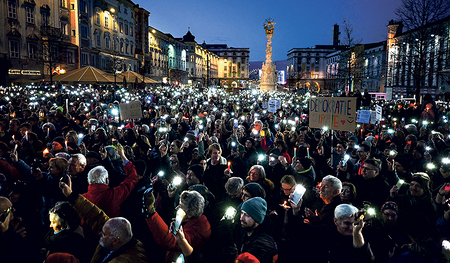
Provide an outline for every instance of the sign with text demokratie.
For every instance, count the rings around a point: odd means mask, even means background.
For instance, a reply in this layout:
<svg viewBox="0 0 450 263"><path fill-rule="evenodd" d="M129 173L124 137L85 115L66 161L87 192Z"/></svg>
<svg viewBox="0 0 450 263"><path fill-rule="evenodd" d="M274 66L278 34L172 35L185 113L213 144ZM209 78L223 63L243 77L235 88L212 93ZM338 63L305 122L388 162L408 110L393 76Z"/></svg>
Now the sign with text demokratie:
<svg viewBox="0 0 450 263"><path fill-rule="evenodd" d="M310 99L309 112L309 126L312 128L318 128L322 129L325 125L330 129L334 130L347 131L355 131L356 125L356 98L346 97L316 97Z"/></svg>

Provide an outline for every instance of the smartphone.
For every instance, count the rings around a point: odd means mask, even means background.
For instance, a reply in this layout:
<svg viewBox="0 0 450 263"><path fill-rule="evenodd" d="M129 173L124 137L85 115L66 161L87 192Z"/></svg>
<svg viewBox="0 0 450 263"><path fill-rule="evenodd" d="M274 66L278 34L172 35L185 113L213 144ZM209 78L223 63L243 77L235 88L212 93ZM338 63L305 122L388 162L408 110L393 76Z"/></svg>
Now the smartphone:
<svg viewBox="0 0 450 263"><path fill-rule="evenodd" d="M237 150L237 146L236 142L232 141L234 142L231 142L232 149L235 153Z"/></svg>
<svg viewBox="0 0 450 263"><path fill-rule="evenodd" d="M295 190L292 197L292 202L296 204L297 206L304 193L306 192L306 188L303 186L299 184L295 187Z"/></svg>
<svg viewBox="0 0 450 263"><path fill-rule="evenodd" d="M83 141L84 135L85 134L80 134L82 133L78 134L78 140L77 144L79 147L82 141Z"/></svg>
<svg viewBox="0 0 450 263"><path fill-rule="evenodd" d="M239 124L237 119L235 119L234 122L234 127L237 128Z"/></svg>
<svg viewBox="0 0 450 263"><path fill-rule="evenodd" d="M230 206L231 207L228 207L225 213L224 218L228 220L230 220L234 219L235 215L236 215L237 211L235 208Z"/></svg>
<svg viewBox="0 0 450 263"><path fill-rule="evenodd" d="M266 136L265 135L264 129L263 131L261 128L260 135L262 137Z"/></svg>
<svg viewBox="0 0 450 263"><path fill-rule="evenodd" d="M176 235L181 225L183 219L185 215L185 212L180 208L179 208L176 213L175 221L174 222L172 232Z"/></svg>
<svg viewBox="0 0 450 263"><path fill-rule="evenodd" d="M343 159L342 166L345 166L347 162L350 158L350 155L349 154L345 154Z"/></svg>
<svg viewBox="0 0 450 263"><path fill-rule="evenodd" d="M405 122L405 117L402 117L401 121L404 122Z"/></svg>
<svg viewBox="0 0 450 263"><path fill-rule="evenodd" d="M96 125L92 125L91 128L91 129L94 133L96 129Z"/></svg>
<svg viewBox="0 0 450 263"><path fill-rule="evenodd" d="M390 150L389 153L389 157L394 158L397 156L398 152L395 150Z"/></svg>

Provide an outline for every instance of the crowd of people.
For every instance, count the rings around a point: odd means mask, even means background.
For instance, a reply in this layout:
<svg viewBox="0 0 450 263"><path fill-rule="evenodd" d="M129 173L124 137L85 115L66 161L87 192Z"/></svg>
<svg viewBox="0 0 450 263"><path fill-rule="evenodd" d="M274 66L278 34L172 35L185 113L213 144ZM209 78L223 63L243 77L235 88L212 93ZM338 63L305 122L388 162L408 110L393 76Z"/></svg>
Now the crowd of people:
<svg viewBox="0 0 450 263"><path fill-rule="evenodd" d="M381 105L383 118L374 124L358 124L353 132L309 128L308 95L286 92L261 93L252 89L235 94L212 88L205 90L156 87L132 91L110 87L63 87L54 90L50 87L0 88L0 253L2 262L156 262L297 262L302 260L320 262L447 262L450 258L450 174L450 149L449 110L445 102L437 102L427 95L420 102L371 100L359 92L341 95L357 97L357 108L370 109L376 105ZM121 119L121 104L134 100L141 101L142 118ZM268 99L280 99L280 107L274 110L267 106Z"/></svg>

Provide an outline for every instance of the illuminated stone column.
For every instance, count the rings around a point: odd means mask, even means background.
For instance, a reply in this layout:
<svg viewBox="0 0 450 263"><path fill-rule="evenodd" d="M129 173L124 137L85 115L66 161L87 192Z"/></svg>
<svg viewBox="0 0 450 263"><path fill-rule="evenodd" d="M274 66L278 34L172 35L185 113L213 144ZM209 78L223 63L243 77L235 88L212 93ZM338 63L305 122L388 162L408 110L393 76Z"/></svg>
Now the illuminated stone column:
<svg viewBox="0 0 450 263"><path fill-rule="evenodd" d="M271 18L265 20L264 27L266 34L267 39L266 50L266 60L262 66L262 75L260 81L260 90L265 91L275 91L277 86L277 80L276 67L274 63L272 63L272 46L271 46L273 34L274 26L275 24Z"/></svg>

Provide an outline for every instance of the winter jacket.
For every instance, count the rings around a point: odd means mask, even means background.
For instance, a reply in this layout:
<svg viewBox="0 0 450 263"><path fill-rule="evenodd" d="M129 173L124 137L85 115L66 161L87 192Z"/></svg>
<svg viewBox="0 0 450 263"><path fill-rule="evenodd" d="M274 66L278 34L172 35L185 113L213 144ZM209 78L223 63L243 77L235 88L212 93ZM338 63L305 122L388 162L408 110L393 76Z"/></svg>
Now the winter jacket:
<svg viewBox="0 0 450 263"><path fill-rule="evenodd" d="M141 263L148 262L147 255L142 243L133 237L133 239L109 255L106 261L103 260L107 254L111 252L111 251L103 247L99 244L96 249L90 263L110 262L111 263ZM104 224L110 219L101 209L79 194L72 193L68 198L70 202L83 220L85 225L90 227L92 232L100 233Z"/></svg>
<svg viewBox="0 0 450 263"><path fill-rule="evenodd" d="M168 226L162 219L157 212L150 217L146 219L147 224L156 242L165 249L167 250L166 258L165 262L170 263L174 260L174 258L180 254L181 250L173 234L169 230ZM206 244L211 235L211 228L206 216L202 215L202 216L192 219L187 222L182 224L183 230L185 237L189 244L193 247L194 251L199 250Z"/></svg>
<svg viewBox="0 0 450 263"><path fill-rule="evenodd" d="M124 167L125 172L127 176L123 182L118 186L111 189L108 185L102 184L90 184L88 187L88 191L82 195L91 202L96 205L105 212L108 216L113 217L120 216L120 206L132 191L137 182L137 174L134 165L129 161Z"/></svg>

